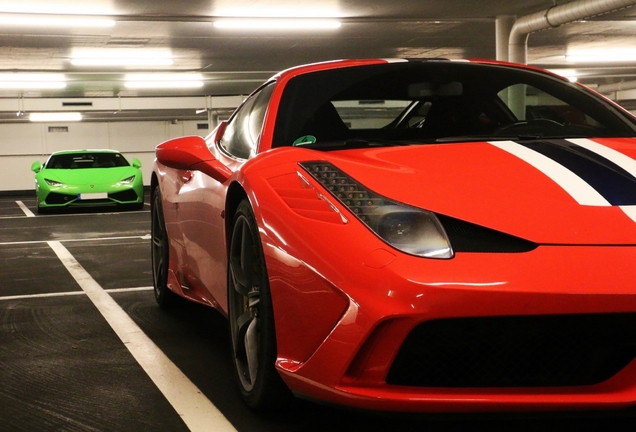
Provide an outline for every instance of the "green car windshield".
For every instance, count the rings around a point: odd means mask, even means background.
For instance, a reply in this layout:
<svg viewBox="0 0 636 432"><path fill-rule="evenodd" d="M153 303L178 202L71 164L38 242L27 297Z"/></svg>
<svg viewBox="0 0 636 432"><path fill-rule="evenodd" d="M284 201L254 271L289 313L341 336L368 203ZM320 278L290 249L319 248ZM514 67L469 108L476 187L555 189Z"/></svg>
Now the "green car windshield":
<svg viewBox="0 0 636 432"><path fill-rule="evenodd" d="M62 154L52 155L46 163L46 168L63 169L105 168L130 166L127 160L120 153L82 153Z"/></svg>

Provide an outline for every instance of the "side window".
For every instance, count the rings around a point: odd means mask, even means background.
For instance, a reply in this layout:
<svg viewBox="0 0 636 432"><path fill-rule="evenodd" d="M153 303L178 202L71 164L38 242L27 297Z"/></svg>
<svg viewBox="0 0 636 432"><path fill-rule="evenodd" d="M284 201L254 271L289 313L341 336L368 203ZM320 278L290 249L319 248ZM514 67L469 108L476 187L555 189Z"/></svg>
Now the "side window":
<svg viewBox="0 0 636 432"><path fill-rule="evenodd" d="M599 127L599 122L572 105L550 94L532 86L523 84L516 84L505 89L498 93L499 97L509 108L514 113L518 120L529 121L541 119L544 120L550 120L562 124L586 127Z"/></svg>
<svg viewBox="0 0 636 432"><path fill-rule="evenodd" d="M272 83L264 87L249 97L241 106L230 121L222 138L219 143L222 148L233 156L244 159L248 159L256 154L265 115L269 101L273 92L274 84Z"/></svg>

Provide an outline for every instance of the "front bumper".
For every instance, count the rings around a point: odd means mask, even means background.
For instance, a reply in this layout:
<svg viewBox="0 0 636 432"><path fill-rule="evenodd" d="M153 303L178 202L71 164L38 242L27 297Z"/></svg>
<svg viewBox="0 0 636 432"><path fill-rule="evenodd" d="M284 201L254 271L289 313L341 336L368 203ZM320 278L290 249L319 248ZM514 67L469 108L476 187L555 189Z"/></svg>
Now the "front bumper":
<svg viewBox="0 0 636 432"><path fill-rule="evenodd" d="M363 409L408 412L542 411L596 409L619 409L636 404L636 290L636 247L571 247L543 246L531 252L515 254L458 254L453 260L443 261L417 258L386 250L365 259L357 270L347 269L348 278L331 287L334 293L345 294L349 300L346 312L308 358L294 358L282 333L277 367L291 390L302 396ZM273 294L279 287L278 276L272 282ZM316 284L325 284L321 275Z"/></svg>
<svg viewBox="0 0 636 432"><path fill-rule="evenodd" d="M91 189L89 193L82 188L69 186L62 188L54 188L47 190L39 190L37 194L39 207L44 208L54 208L76 206L105 206L128 205L143 204L144 200L143 186L121 186L114 188L97 188Z"/></svg>

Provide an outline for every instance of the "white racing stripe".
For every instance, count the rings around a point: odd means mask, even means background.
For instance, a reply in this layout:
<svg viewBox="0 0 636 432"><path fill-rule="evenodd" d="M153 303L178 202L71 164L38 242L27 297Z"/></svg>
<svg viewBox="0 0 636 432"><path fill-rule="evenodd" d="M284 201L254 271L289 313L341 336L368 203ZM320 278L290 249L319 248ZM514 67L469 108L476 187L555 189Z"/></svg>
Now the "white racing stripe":
<svg viewBox="0 0 636 432"><path fill-rule="evenodd" d="M519 158L538 169L556 183L577 201L580 205L591 206L612 206L609 202L590 185L574 173L560 164L549 158L524 146L511 141L494 141L488 143Z"/></svg>
<svg viewBox="0 0 636 432"><path fill-rule="evenodd" d="M636 160L616 150L588 139L580 139L569 139L568 141L595 153L601 156L620 167L636 178ZM621 210L631 219L636 222L636 206L631 205L629 206L620 206Z"/></svg>
<svg viewBox="0 0 636 432"><path fill-rule="evenodd" d="M636 206L620 206L621 210L631 219L635 222L636 222Z"/></svg>
<svg viewBox="0 0 636 432"><path fill-rule="evenodd" d="M568 139L568 141L593 152L614 163L635 177L636 177L636 160L616 150L588 139Z"/></svg>
<svg viewBox="0 0 636 432"><path fill-rule="evenodd" d="M202 431L228 432L236 430L224 416L178 368L168 358L145 334L111 297L83 268L79 263L61 243L56 241L47 242L70 273L119 337L126 347L180 416L190 430L195 432Z"/></svg>

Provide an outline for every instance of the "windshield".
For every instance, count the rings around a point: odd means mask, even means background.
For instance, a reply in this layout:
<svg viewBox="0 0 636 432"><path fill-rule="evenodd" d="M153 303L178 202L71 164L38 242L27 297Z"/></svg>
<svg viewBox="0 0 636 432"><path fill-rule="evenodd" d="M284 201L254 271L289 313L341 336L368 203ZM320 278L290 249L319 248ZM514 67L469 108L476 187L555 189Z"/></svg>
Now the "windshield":
<svg viewBox="0 0 636 432"><path fill-rule="evenodd" d="M503 66L449 61L419 61L343 68L309 73L292 78L284 90L276 123L273 146L303 146L326 150L339 148L456 141L518 139L594 137L636 137L634 120L602 99L576 85L539 72Z"/></svg>
<svg viewBox="0 0 636 432"><path fill-rule="evenodd" d="M65 169L103 168L130 166L125 158L120 153L97 153L85 153L63 154L52 155L46 163L46 168Z"/></svg>

